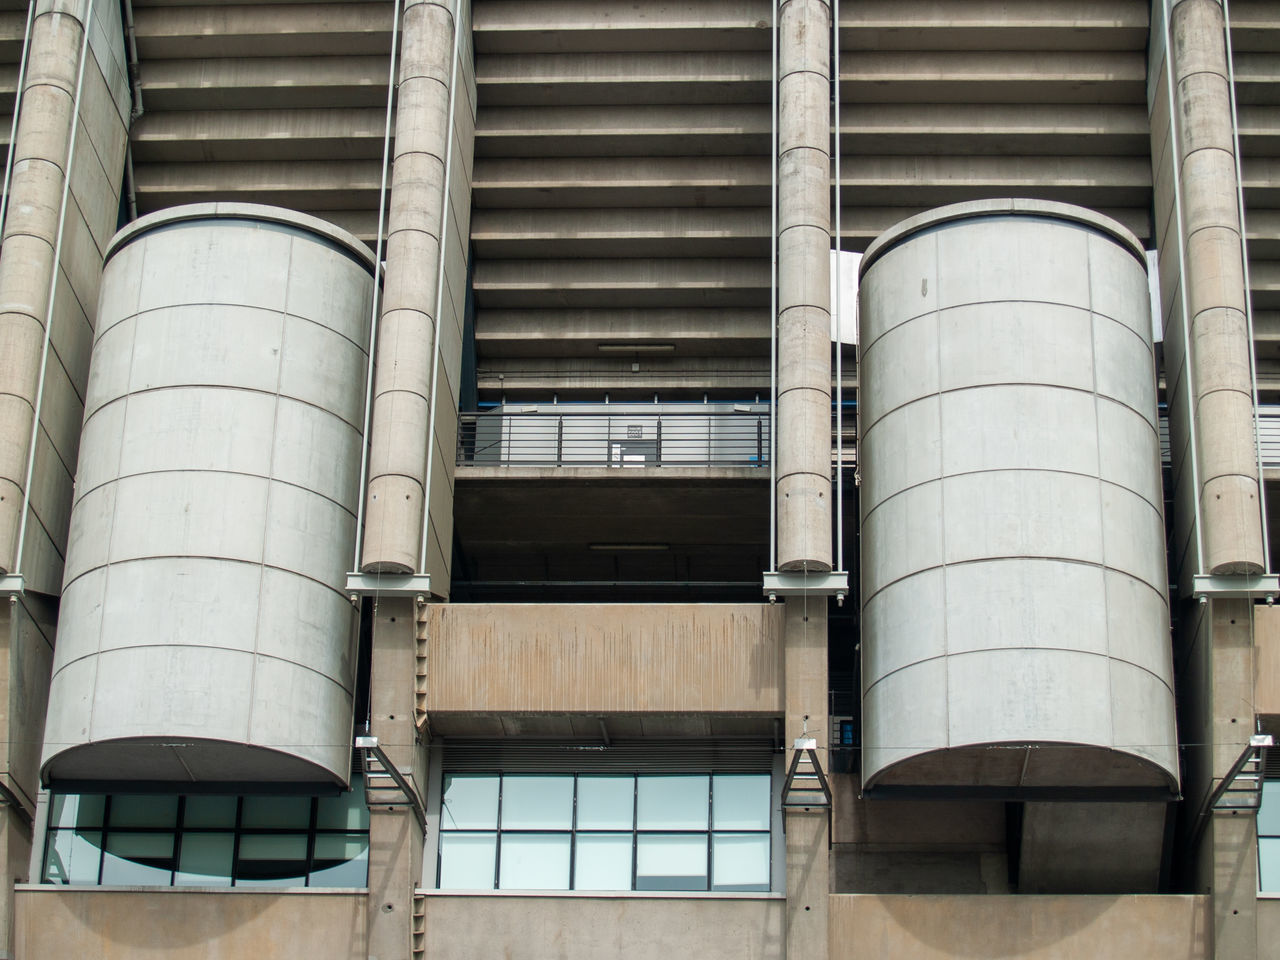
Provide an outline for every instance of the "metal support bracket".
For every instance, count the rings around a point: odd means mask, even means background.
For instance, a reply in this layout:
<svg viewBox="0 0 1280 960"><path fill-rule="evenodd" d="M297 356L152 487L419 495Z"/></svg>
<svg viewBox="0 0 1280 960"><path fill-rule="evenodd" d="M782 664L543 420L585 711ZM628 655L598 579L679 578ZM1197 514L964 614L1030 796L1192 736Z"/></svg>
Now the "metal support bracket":
<svg viewBox="0 0 1280 960"><path fill-rule="evenodd" d="M0 597L7 597L12 603L25 594L25 584L24 577L20 574L0 575Z"/></svg>
<svg viewBox="0 0 1280 960"><path fill-rule="evenodd" d="M1193 578L1193 596L1205 604L1210 599L1264 599L1270 606L1280 594L1280 576L1274 575L1242 576L1228 576L1198 575Z"/></svg>
<svg viewBox="0 0 1280 960"><path fill-rule="evenodd" d="M426 603L431 596L429 575L370 574L352 572L347 574L346 589L352 603L357 604L360 598L376 596L387 597L412 597L420 605Z"/></svg>
<svg viewBox="0 0 1280 960"><path fill-rule="evenodd" d="M844 571L836 571L821 573L768 571L763 574L763 592L768 598L770 603L775 603L779 597L803 595L816 596L835 596L839 605L843 605L844 600L849 594L848 573Z"/></svg>
<svg viewBox="0 0 1280 960"><path fill-rule="evenodd" d="M421 829L426 833L426 819L424 810L416 792L379 745L378 738L369 736L358 736L355 740L355 749L361 753L361 765L365 780L366 802L368 802L371 781L390 779L406 799L389 804L379 803L370 806L410 806Z"/></svg>
<svg viewBox="0 0 1280 960"><path fill-rule="evenodd" d="M32 813L26 808L18 797L8 785L0 781L0 807L10 807L28 828L32 827L35 822Z"/></svg>
<svg viewBox="0 0 1280 960"><path fill-rule="evenodd" d="M796 739L790 764L781 790L781 805L783 813L783 831L787 831L785 813L790 810L826 809L828 824L828 847L831 843L832 791L817 754L817 741L813 738L802 737Z"/></svg>
<svg viewBox="0 0 1280 960"><path fill-rule="evenodd" d="M1260 808L1267 752L1274 744L1273 737L1265 734L1255 734L1213 792L1206 797L1199 811L1193 830L1192 848L1194 848L1214 812L1249 813L1255 816Z"/></svg>

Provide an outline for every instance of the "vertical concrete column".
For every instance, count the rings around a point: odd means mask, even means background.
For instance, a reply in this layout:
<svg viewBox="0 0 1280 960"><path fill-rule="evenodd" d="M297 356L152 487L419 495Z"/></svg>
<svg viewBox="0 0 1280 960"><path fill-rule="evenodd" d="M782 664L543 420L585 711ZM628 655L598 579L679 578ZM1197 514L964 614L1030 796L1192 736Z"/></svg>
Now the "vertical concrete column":
<svg viewBox="0 0 1280 960"><path fill-rule="evenodd" d="M1201 874L1197 890L1213 894L1213 956L1218 960L1253 960L1259 956L1256 923L1257 883L1257 851L1256 820L1246 812L1212 813L1198 853ZM1254 686L1252 602L1232 599L1211 601L1208 694L1212 705L1205 732L1212 748L1211 777L1203 790L1214 790L1245 748L1254 729ZM1199 797L1187 796L1198 805Z"/></svg>
<svg viewBox="0 0 1280 960"><path fill-rule="evenodd" d="M370 827L368 921L368 960L404 960L412 955L413 897L422 872L423 832L409 807L388 805L404 799L397 789L369 789ZM371 735L376 736L389 758L417 791L420 802L425 799L426 751L419 741L415 719L415 670L418 639L415 604L409 599L380 600L374 615L370 695Z"/></svg>
<svg viewBox="0 0 1280 960"><path fill-rule="evenodd" d="M55 248L74 114L74 96L85 27L86 0L45 1L38 4L33 25L21 113L14 146L14 165L0 257L0 574L17 570L22 559L16 556L36 398L42 373L41 360L51 282L55 268Z"/></svg>
<svg viewBox="0 0 1280 960"><path fill-rule="evenodd" d="M1182 289L1188 306L1200 490L1206 572L1217 574L1257 574L1264 566L1250 355L1252 348L1246 316L1246 297L1228 76L1221 0L1178 0L1172 10L1171 48L1178 129L1176 168L1182 186L1186 272Z"/></svg>
<svg viewBox="0 0 1280 960"><path fill-rule="evenodd" d="M440 237L446 214L443 188L450 123L449 109L455 22L450 0L404 0L400 69L383 298L378 343L371 435L369 482L362 564L364 572L412 573L418 570L424 510L436 317L438 263L441 255Z"/></svg>
<svg viewBox="0 0 1280 960"><path fill-rule="evenodd" d="M829 887L828 811L824 808L784 810L786 835L787 931L786 957L790 960L824 960L828 955L827 919ZM829 721L827 702L827 636L828 630L827 597L788 597L784 619L785 692L786 696L785 734L788 748L806 731L817 740L818 754L825 771L830 772L828 743Z"/></svg>
<svg viewBox="0 0 1280 960"><path fill-rule="evenodd" d="M829 82L831 10L826 0L783 0L779 14L778 303L777 509L778 569L786 571L830 571L832 564L830 265L830 139Z"/></svg>

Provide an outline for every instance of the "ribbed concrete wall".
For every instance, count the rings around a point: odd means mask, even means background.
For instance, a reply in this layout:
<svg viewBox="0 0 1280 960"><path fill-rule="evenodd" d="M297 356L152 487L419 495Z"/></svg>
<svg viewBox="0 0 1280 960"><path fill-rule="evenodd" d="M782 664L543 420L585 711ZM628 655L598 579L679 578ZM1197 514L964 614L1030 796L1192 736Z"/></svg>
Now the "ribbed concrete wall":
<svg viewBox="0 0 1280 960"><path fill-rule="evenodd" d="M426 701L429 712L673 713L782 714L782 606L722 604L451 604L430 607L426 635Z"/></svg>
<svg viewBox="0 0 1280 960"><path fill-rule="evenodd" d="M861 383L860 399L865 783L1067 786L1176 783L1177 776L1153 352L1145 272L1136 241L1117 224L1082 209L1031 201L989 201L944 208L903 223L872 245L864 262L860 323Z"/></svg>
<svg viewBox="0 0 1280 960"><path fill-rule="evenodd" d="M45 779L347 780L354 676L353 610L341 587L354 546L373 259L353 237L310 218L268 208L207 205L153 215L117 235L104 277L43 755Z"/></svg>

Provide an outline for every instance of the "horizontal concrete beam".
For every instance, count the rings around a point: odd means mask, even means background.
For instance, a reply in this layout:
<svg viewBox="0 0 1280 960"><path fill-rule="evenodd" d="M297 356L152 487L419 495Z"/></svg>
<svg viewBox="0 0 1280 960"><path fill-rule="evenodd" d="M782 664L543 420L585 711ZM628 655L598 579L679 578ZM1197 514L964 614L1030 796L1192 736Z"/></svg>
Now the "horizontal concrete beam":
<svg viewBox="0 0 1280 960"><path fill-rule="evenodd" d="M135 27L139 57L145 60L175 57L266 57L333 56L386 53L390 48L393 8L390 3L301 3L151 7L139 5L135 11Z"/></svg>
<svg viewBox="0 0 1280 960"><path fill-rule="evenodd" d="M473 17L476 50L481 53L522 51L527 52L626 50L721 50L769 49L771 8L767 0L701 0L696 4L653 0L624 4L602 4L588 0L562 0L554 4L530 5L519 0L492 0L476 7Z"/></svg>
<svg viewBox="0 0 1280 960"><path fill-rule="evenodd" d="M568 210L478 210L472 221L472 241L481 259L544 257L764 257L768 256L769 212L764 208L751 209L706 207L677 209L663 208Z"/></svg>
<svg viewBox="0 0 1280 960"><path fill-rule="evenodd" d="M666 309L604 308L569 310L481 310L476 317L476 347L482 357L560 357L568 355L600 357L599 344L622 344L628 341L671 343L674 355L761 355L770 335L768 309Z"/></svg>
<svg viewBox="0 0 1280 960"><path fill-rule="evenodd" d="M840 89L845 102L988 103L1030 102L1077 103L1145 103L1146 63L1142 53L1009 51L992 53L972 52L922 52L867 52L841 60Z"/></svg>
<svg viewBox="0 0 1280 960"><path fill-rule="evenodd" d="M473 199L476 207L618 207L641 206L685 207L708 206L751 206L769 202L770 169L767 155L745 157L717 158L541 158L533 160L477 159L474 168Z"/></svg>
<svg viewBox="0 0 1280 960"><path fill-rule="evenodd" d="M135 123L131 135L135 163L274 160L381 159L385 132L385 110L376 108L329 108L188 111L178 112L147 112Z"/></svg>
<svg viewBox="0 0 1280 960"><path fill-rule="evenodd" d="M481 112L476 133L476 156L536 156L737 155L767 152L770 134L770 112L767 104L667 105L610 105L497 107Z"/></svg>
<svg viewBox="0 0 1280 960"><path fill-rule="evenodd" d="M144 60L139 70L145 108L152 111L294 108L367 107L385 106L389 60L387 55L277 58Z"/></svg>
<svg viewBox="0 0 1280 960"><path fill-rule="evenodd" d="M1085 156L1128 155L1149 159L1150 139L1146 110L1139 104L1090 105L1047 103L952 104L936 103L904 104L856 103L843 106L841 117L842 146L849 155L896 154L1016 155Z"/></svg>
<svg viewBox="0 0 1280 960"><path fill-rule="evenodd" d="M451 604L430 606L426 640L428 713L451 712L680 713L780 714L782 710L781 607L765 605L672 604L668 605Z"/></svg>
<svg viewBox="0 0 1280 960"><path fill-rule="evenodd" d="M867 3L849 4L841 9L840 33L842 49L857 50L909 49L1042 50L1093 49L1143 50L1146 44L1148 19L1146 4L1141 0L1113 3L1085 0L1055 5L1010 7L995 0L970 0L964 3L942 3L937 0L873 0Z"/></svg>
<svg viewBox="0 0 1280 960"><path fill-rule="evenodd" d="M571 54L528 54L478 55L475 75L480 98L485 105L523 105L622 104L770 102L768 86L772 70L768 52L721 52L701 50L694 52Z"/></svg>
<svg viewBox="0 0 1280 960"><path fill-rule="evenodd" d="M768 304L770 284L769 263L761 259L689 259L577 260L485 260L474 265L473 286L479 306L490 308L584 307L609 307L621 302L644 307L681 306L732 307Z"/></svg>
<svg viewBox="0 0 1280 960"><path fill-rule="evenodd" d="M299 210L376 208L380 177L380 162L373 160L336 161L271 161L186 164L139 164L135 166L135 177L140 207L145 211L179 204L213 200L273 204Z"/></svg>

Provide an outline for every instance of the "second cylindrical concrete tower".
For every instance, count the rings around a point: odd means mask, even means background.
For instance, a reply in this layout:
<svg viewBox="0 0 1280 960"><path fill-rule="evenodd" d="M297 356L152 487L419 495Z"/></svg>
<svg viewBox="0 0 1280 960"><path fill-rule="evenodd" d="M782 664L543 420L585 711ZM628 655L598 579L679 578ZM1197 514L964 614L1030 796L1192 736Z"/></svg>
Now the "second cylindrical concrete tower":
<svg viewBox="0 0 1280 960"><path fill-rule="evenodd" d="M865 784L970 787L1176 787L1178 777L1155 373L1143 248L1123 227L1090 211L1051 202L1005 200L956 204L903 222L874 241L863 258L860 320L860 426Z"/></svg>
<svg viewBox="0 0 1280 960"><path fill-rule="evenodd" d="M825 0L785 0L779 13L778 276L777 330L779 374L777 392L777 570L827 572L832 566L830 268L830 49L831 11Z"/></svg>

